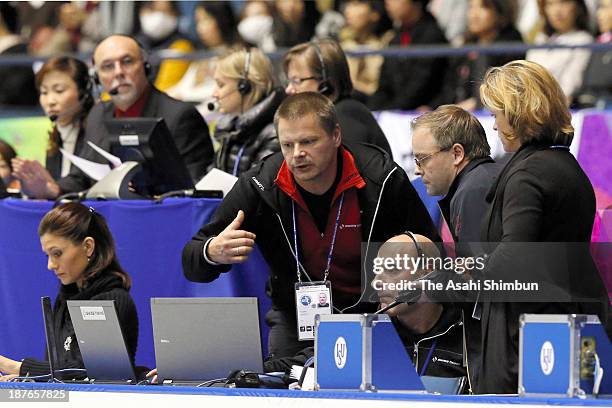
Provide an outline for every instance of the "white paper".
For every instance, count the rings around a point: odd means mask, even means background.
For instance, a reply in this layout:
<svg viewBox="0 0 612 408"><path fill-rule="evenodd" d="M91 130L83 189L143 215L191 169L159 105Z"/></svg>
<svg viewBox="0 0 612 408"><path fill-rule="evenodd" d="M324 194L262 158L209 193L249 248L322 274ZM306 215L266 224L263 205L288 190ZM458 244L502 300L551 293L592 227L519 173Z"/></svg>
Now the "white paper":
<svg viewBox="0 0 612 408"><path fill-rule="evenodd" d="M219 190L223 191L224 197L230 191L238 179L238 178L230 174L215 168L214 168L206 174L195 186L197 190Z"/></svg>
<svg viewBox="0 0 612 408"><path fill-rule="evenodd" d="M107 152L90 141L87 141L88 145L92 148L111 163L113 168L115 168L122 164L122 163L121 159Z"/></svg>
<svg viewBox="0 0 612 408"><path fill-rule="evenodd" d="M302 384L300 389L306 391L314 391L314 370L312 367L308 367ZM299 380L302 372L303 368L302 366L293 365L290 372L290 378ZM294 383L292 384L298 384Z"/></svg>
<svg viewBox="0 0 612 408"><path fill-rule="evenodd" d="M105 177L111 170L110 165L90 161L79 157L75 155L68 152L62 148L60 148L62 155L68 159L73 164L81 170L87 175L94 180L98 181Z"/></svg>

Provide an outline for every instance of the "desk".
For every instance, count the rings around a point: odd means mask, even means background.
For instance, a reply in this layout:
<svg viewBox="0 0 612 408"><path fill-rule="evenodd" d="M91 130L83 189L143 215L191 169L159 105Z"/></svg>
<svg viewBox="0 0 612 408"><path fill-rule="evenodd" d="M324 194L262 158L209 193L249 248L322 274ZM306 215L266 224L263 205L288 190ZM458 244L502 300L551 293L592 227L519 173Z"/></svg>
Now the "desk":
<svg viewBox="0 0 612 408"><path fill-rule="evenodd" d="M603 406L612 407L612 400L585 400L561 398L521 398L509 396L449 396L388 393L332 392L322 391L316 392L281 390L211 388L144 386L91 385L46 384L42 383L0 383L0 393L6 394L10 390L60 390L69 391L69 402L54 402L52 407L85 406L146 406L147 408L176 406L185 407L213 407L241 405L251 407L284 407L351 408L374 407L378 408L397 407L447 407L452 404L462 408L498 408L499 404L530 407L560 406L565 407L582 407Z"/></svg>
<svg viewBox="0 0 612 408"><path fill-rule="evenodd" d="M254 296L259 298L262 330L268 332L262 317L271 305L264 292L264 283L268 275L268 269L259 252L255 250L247 263L235 266L231 272L208 284L200 284L187 281L183 276L181 262L182 247L209 218L218 204L219 199L168 199L162 204L154 204L148 201L115 201L86 203L105 216L116 242L118 257L123 267L133 278L132 295L136 304L139 317L139 340L136 358L137 364L154 367L150 304L150 297L169 297ZM15 359L30 357L41 358L45 355L44 328L39 297L46 295L55 298L59 285L57 278L47 270L47 260L41 249L37 233L38 224L44 215L53 205L49 202L7 199L0 202L0 353Z"/></svg>

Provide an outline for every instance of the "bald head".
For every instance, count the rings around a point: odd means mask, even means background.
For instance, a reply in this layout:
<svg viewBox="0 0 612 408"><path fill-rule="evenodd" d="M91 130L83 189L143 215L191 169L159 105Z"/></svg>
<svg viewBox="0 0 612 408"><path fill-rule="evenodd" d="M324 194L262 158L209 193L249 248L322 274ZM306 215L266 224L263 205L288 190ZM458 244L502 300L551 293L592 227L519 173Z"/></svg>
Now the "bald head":
<svg viewBox="0 0 612 408"><path fill-rule="evenodd" d="M395 257L396 254L402 256L406 255L410 257L418 257L419 255L417 248L413 240L406 234L401 234L391 238L382 244L378 252L378 257ZM439 257L440 253L436 245L428 238L422 235L417 234L413 234L416 241L423 252L425 257Z"/></svg>
<svg viewBox="0 0 612 408"><path fill-rule="evenodd" d="M131 37L120 35L112 35L101 41L94 51L93 58L97 75L101 84L107 92L112 90L117 92L112 97L113 101L118 108L125 111L139 98L148 86L148 80L145 73L144 64L145 60L143 52L136 41Z"/></svg>

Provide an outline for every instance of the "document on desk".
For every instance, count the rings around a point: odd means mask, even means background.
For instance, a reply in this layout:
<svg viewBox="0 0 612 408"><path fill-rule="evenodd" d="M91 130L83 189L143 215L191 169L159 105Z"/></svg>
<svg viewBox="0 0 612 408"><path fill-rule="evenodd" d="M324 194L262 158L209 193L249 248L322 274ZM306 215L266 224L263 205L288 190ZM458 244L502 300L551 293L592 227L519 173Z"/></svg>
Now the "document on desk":
<svg viewBox="0 0 612 408"><path fill-rule="evenodd" d="M88 145L103 157L110 162L113 168L115 168L121 165L122 163L121 159L119 157L115 156L96 145L90 141L88 141Z"/></svg>
<svg viewBox="0 0 612 408"><path fill-rule="evenodd" d="M61 154L65 157L73 164L81 170L87 175L94 180L98 181L105 177L111 170L110 165L95 162L82 158L70 153L62 148L60 148Z"/></svg>
<svg viewBox="0 0 612 408"><path fill-rule="evenodd" d="M300 389L306 391L314 391L314 370L312 367L308 367L302 383ZM304 367L296 365L292 365L290 373L290 378L296 379L300 380Z"/></svg>
<svg viewBox="0 0 612 408"><path fill-rule="evenodd" d="M208 172L195 186L196 190L222 190L225 197L232 188L238 179L238 178L230 174L218 169L214 168Z"/></svg>

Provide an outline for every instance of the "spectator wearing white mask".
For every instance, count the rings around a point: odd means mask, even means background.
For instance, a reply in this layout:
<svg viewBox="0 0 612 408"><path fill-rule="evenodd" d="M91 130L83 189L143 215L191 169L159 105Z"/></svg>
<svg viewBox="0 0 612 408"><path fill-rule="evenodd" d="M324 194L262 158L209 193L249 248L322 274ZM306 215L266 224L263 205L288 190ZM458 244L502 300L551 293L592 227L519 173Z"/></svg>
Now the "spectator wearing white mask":
<svg viewBox="0 0 612 408"><path fill-rule="evenodd" d="M139 15L141 30L136 38L145 50L150 51L170 50L185 53L191 53L194 49L193 44L178 31L180 11L176 2L160 0L144 2L140 5ZM179 82L189 67L189 60L165 60L161 63L153 64L151 78L156 88L164 92Z"/></svg>

